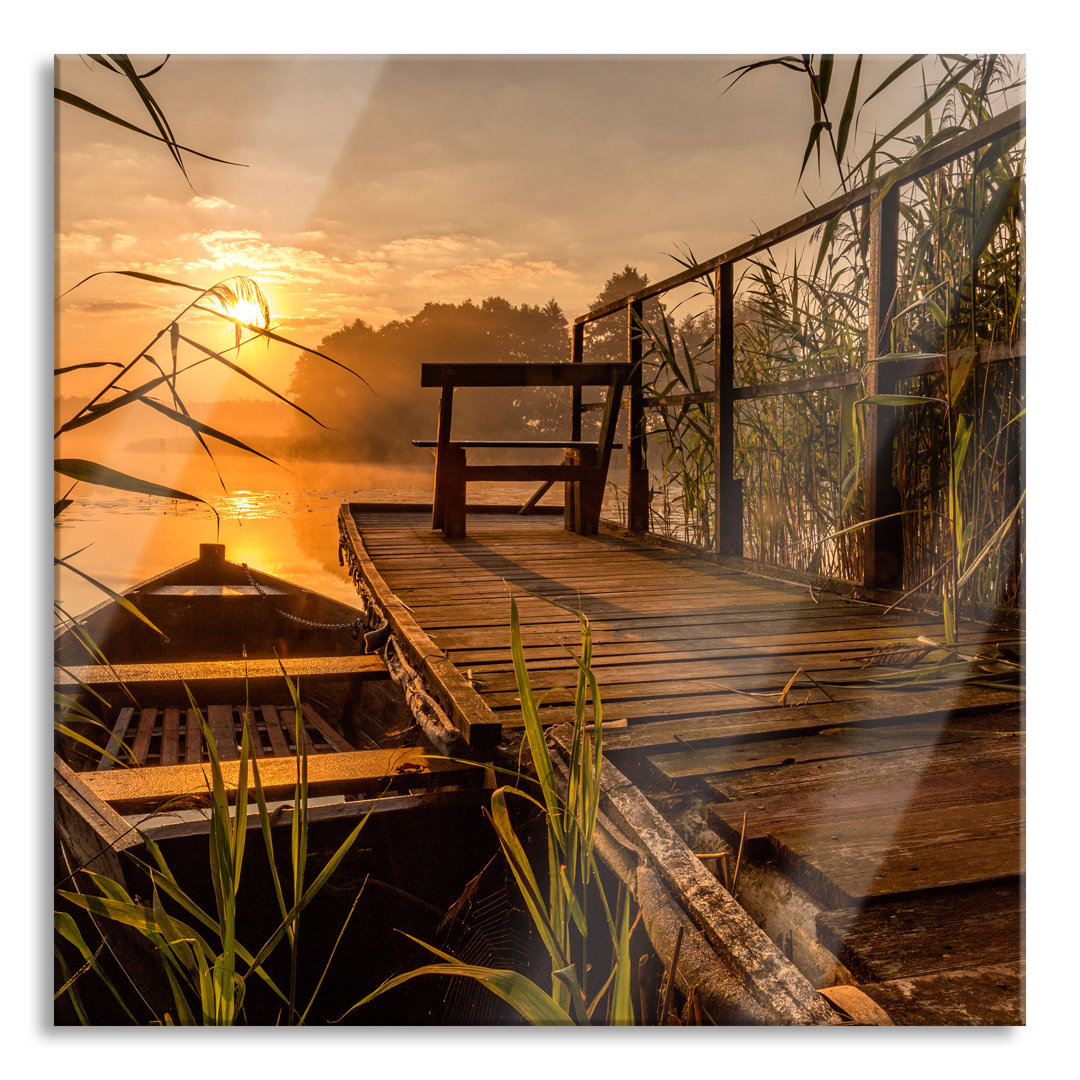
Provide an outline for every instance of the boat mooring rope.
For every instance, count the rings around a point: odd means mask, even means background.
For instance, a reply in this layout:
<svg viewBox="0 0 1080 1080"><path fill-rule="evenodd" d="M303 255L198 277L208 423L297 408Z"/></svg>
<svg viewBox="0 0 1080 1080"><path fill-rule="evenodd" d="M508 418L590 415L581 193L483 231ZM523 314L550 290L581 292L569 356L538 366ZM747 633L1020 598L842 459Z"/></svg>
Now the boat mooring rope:
<svg viewBox="0 0 1080 1080"><path fill-rule="evenodd" d="M426 738L442 753L452 756L467 756L468 745L439 704L426 688L422 676L407 663L390 628L389 622L372 595L364 578L362 567L344 536L339 536L338 556L340 565L346 568L364 605L367 624L374 627L364 635L366 650L379 653L386 662L391 677L404 693L408 707L417 725L424 733Z"/></svg>
<svg viewBox="0 0 1080 1080"><path fill-rule="evenodd" d="M351 630L354 640L358 638L364 627L362 616L353 621L338 623L319 622L302 618L276 607L270 605L276 613L293 622L312 629L338 630ZM263 601L269 603L269 597L254 578L248 566L245 562L242 566L249 581Z"/></svg>

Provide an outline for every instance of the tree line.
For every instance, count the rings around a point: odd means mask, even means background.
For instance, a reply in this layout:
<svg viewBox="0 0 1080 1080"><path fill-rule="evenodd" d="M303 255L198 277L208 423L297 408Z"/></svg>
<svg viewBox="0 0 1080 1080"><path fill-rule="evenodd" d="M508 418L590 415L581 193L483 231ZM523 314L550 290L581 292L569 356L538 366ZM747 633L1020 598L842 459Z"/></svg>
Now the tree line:
<svg viewBox="0 0 1080 1080"><path fill-rule="evenodd" d="M300 353L291 378L290 399L325 425L296 424L291 449L296 455L311 459L421 465L430 459L430 452L412 447L411 440L435 437L439 393L420 388L420 367L423 362L567 362L570 357L570 324L555 298L542 306L516 305L498 296L458 303L427 302L415 315L375 328L360 318L324 338L318 348L365 377L374 391L356 381L337 378L311 352ZM565 437L569 430L569 390L530 388L510 397L505 391L470 389L455 394L454 432L461 438ZM625 330L600 328L586 341L586 360L625 359ZM593 307L645 287L649 279L629 265L611 276L595 300Z"/></svg>

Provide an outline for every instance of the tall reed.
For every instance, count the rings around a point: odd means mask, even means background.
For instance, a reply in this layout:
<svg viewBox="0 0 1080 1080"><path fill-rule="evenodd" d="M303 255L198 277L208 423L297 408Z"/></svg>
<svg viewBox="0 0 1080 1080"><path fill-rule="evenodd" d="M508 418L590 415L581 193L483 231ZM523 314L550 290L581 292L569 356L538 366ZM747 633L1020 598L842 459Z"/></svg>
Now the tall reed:
<svg viewBox="0 0 1080 1080"><path fill-rule="evenodd" d="M466 964L439 948L417 941L441 960L390 978L352 1007L356 1009L417 977L433 975L473 979L510 1005L524 1020L535 1025L634 1024L635 1018L631 992L630 934L630 898L623 891L613 905L604 889L593 850L599 806L602 753L602 704L591 666L592 642L588 619L579 614L582 650L575 659L578 667L571 746L565 793L561 790L529 680L516 601L511 600L511 646L524 728L539 797L513 783L493 791L489 816L504 858L515 881L548 959L551 980L543 987L521 972ZM513 822L512 804L542 812L546 828L546 865L534 866ZM596 934L610 956L610 968L602 981L589 970L597 951Z"/></svg>
<svg viewBox="0 0 1080 1080"><path fill-rule="evenodd" d="M308 1019L337 946L305 1002L299 1001L300 918L348 854L371 813L365 814L324 864L312 882L306 883L308 832L307 752L301 723L296 723L296 781L292 806L290 854L291 888L282 883L276 864L271 817L261 783L245 708L236 791L232 810L214 737L202 712L191 699L208 752L211 775L208 862L215 906L209 911L194 900L153 840L145 838L148 861L140 863L150 882L152 896L148 903L132 897L120 883L86 869L78 872L88 888L56 890L60 899L101 919L133 928L152 946L173 1006L156 1020L167 1025L233 1025L246 1022L244 999L250 980L258 980L279 1000L285 1023L301 1025ZM254 798L280 916L279 924L255 953L239 941L240 885L247 837L250 797ZM74 947L83 962L82 968L58 989L57 996L68 996L79 1019L89 1022L80 979L93 971L130 1020L136 1017L117 981L106 973L69 912L57 910L55 920L56 937ZM267 962L285 942L289 950L289 984L282 989L267 970ZM298 688L283 671L298 717L301 712ZM338 933L339 942L348 924L348 917Z"/></svg>
<svg viewBox="0 0 1080 1080"><path fill-rule="evenodd" d="M903 588L939 593L953 627L957 612L1024 605L1023 380L1019 363L976 360L975 349L1022 348L1025 315L1024 144L1016 135L906 185L901 193L897 312L887 350L892 356L944 355L938 370L903 382L889 400L870 397L856 385L736 401L735 475L742 483L746 556L857 582L863 578L861 528L866 517L862 487L863 417L868 404L890 405L899 411L894 480L900 492L905 554ZM863 218L844 212L786 251L770 250L744 265L736 295L736 386L856 372L866 364L868 237ZM840 190L850 191L987 118L1024 84L1001 57L935 57L924 65L940 74L926 79L923 97L864 152L856 148L861 109L926 58L908 57L869 93L861 84L862 58L856 60L838 112L831 112L834 58L803 56L754 63L732 73L738 79L763 66L782 65L808 81L814 116L801 167L835 168ZM649 437L663 445L654 474L654 528L708 547L715 527L711 502L711 402L661 404L650 412ZM712 385L712 311L678 324L662 311L648 330L647 380L655 393L696 393ZM685 267L695 264L685 253L672 256Z"/></svg>

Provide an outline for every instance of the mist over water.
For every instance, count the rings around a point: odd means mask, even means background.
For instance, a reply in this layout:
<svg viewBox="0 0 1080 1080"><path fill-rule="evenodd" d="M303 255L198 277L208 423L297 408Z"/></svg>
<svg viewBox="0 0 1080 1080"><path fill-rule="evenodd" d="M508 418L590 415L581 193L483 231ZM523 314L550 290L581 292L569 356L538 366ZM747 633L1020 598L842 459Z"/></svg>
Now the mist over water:
<svg viewBox="0 0 1080 1080"><path fill-rule="evenodd" d="M220 527L209 507L199 503L162 499L81 484L72 492L73 503L57 519L54 550L89 575L118 593L197 556L200 543L224 543L228 560L245 564L353 605L358 602L357 592L345 569L338 565L338 511L349 501L430 503L434 469L405 469L379 465L289 461L288 471L247 458L241 468L222 468L227 481L242 476L243 486L231 484L228 494L207 484L185 488L204 497L220 515ZM69 615L77 616L107 599L97 587L61 567L55 572L55 599ZM534 484L481 484L469 490L469 502L524 502L534 490ZM161 461L156 454L146 456L143 474L153 479L159 469L173 476L186 463ZM561 503L561 491L553 489L543 501Z"/></svg>
<svg viewBox="0 0 1080 1080"><path fill-rule="evenodd" d="M200 543L224 543L228 560L244 563L349 603L357 602L357 593L345 570L337 564L338 508L347 501L431 501L432 470L406 470L389 467L327 463L290 463L288 471L248 460L242 469L244 483L226 492L195 488L220 515L220 527L209 507L199 503L163 499L80 484L71 496L75 501L58 518L55 539L57 555L74 555L73 565L118 592L197 556ZM59 568L55 580L55 598L70 615L78 615L106 599L101 591L75 574Z"/></svg>

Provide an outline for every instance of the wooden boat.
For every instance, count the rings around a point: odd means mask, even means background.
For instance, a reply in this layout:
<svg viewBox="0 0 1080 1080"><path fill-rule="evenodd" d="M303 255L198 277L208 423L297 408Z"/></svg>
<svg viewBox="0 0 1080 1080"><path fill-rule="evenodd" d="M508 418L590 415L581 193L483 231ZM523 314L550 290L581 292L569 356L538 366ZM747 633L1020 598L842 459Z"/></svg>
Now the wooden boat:
<svg viewBox="0 0 1080 1080"><path fill-rule="evenodd" d="M480 770L430 758L431 752L378 648L387 638L384 626L368 627L362 610L227 559L223 545L203 544L198 558L130 589L122 596L143 618L116 601L108 600L56 634L55 689L98 717L98 723L68 721L56 738L56 827L78 865L90 860L117 870L113 856L148 836L156 840L203 834L207 826L211 772L199 713L209 726L227 785L236 786L243 728L247 724L266 797L273 808L287 808L294 796L298 735L305 743L312 821L354 819L369 797L452 787L476 788Z"/></svg>
<svg viewBox="0 0 1080 1080"><path fill-rule="evenodd" d="M110 599L55 634L55 689L98 718L76 725L70 709L64 722L86 742L57 727L54 756L55 864L57 889L83 889L86 869L113 879L135 897L152 895L145 840L152 840L189 895L212 911L214 902L207 850L210 821L211 766L199 714L207 721L231 800L235 803L242 733L246 722L270 813L273 860L282 880L290 880L290 838L297 779L297 737L302 734L307 758L308 882L363 817L368 819L358 841L308 910L309 925L341 928L364 887L356 922L361 927L341 947L375 981L424 956L401 953L411 942L393 931L403 923L434 938L440 918L490 858L492 839L480 807L489 797L483 768L439 757L407 704L386 626L354 607L226 559L223 545L201 545L199 557L121 594L144 618ZM248 853L245 858L246 938L262 942L277 926L278 913L249 772ZM108 928L109 946L157 1018L169 1007L147 945L123 925ZM397 1014L375 1009L356 1022L393 1023ZM326 987L322 996L340 1014L350 1003Z"/></svg>

